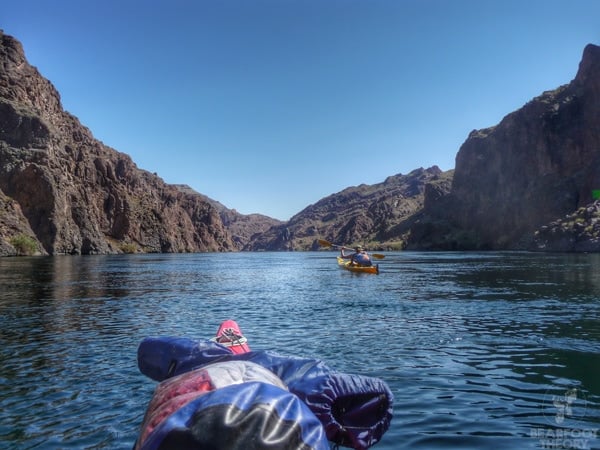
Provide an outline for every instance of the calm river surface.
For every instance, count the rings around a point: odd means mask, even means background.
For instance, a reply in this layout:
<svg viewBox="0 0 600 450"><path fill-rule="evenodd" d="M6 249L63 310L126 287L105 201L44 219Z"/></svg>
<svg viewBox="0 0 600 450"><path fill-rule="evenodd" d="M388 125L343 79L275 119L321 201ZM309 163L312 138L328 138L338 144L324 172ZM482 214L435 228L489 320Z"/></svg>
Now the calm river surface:
<svg viewBox="0 0 600 450"><path fill-rule="evenodd" d="M254 349L270 349L285 354L319 358L339 371L383 378L395 394L394 415L390 429L375 449L459 449L600 448L600 255L552 255L521 253L387 253L379 275L357 275L339 269L332 252L165 255L137 255L0 259L0 449L131 449L156 383L138 372L136 358L137 345L146 336L175 335L201 339L213 336L222 319L235 318Z"/></svg>

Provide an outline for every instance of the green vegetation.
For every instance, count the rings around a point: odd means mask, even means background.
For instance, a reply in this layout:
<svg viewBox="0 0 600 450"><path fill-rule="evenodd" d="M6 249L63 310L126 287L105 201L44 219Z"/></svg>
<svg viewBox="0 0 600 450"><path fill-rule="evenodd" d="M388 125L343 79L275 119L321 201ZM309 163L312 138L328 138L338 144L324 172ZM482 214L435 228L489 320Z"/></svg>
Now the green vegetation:
<svg viewBox="0 0 600 450"><path fill-rule="evenodd" d="M16 252L18 256L30 256L35 254L38 250L38 245L36 240L30 236L23 234L19 234L10 238L10 244L14 247Z"/></svg>

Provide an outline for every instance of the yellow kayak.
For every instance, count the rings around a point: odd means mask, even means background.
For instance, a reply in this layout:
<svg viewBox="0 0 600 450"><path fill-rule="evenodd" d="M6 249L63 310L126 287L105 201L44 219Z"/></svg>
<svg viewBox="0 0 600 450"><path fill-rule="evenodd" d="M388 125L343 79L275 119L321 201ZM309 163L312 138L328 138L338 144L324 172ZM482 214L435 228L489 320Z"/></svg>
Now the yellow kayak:
<svg viewBox="0 0 600 450"><path fill-rule="evenodd" d="M353 272L379 274L379 268L377 264L370 266L362 266L353 264L348 260L342 258L338 256L337 258L338 264L340 267Z"/></svg>

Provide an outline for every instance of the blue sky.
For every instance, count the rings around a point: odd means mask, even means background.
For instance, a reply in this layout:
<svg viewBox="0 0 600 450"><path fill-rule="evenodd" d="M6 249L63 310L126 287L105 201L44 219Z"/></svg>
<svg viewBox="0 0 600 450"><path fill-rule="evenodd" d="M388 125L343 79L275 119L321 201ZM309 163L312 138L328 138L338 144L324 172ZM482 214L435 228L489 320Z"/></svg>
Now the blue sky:
<svg viewBox="0 0 600 450"><path fill-rule="evenodd" d="M103 143L130 155L140 168L157 173L167 182L185 184L243 214L259 213L284 220L326 196L350 186L383 182L387 176L437 164L443 170L454 168L455 155L471 130L495 125L506 115L541 93L569 82L575 75L586 43L600 44L600 0L464 0L157 0L153 1L111 0L21 0L5 3L0 9L0 29L22 41L28 61L57 87L65 109L75 115Z"/></svg>

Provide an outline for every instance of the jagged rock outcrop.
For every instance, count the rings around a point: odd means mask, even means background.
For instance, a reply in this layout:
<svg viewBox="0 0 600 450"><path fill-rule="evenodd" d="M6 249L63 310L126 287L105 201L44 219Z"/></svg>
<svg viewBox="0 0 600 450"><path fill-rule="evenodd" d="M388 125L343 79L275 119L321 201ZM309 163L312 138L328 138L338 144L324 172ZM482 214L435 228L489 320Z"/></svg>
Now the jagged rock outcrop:
<svg viewBox="0 0 600 450"><path fill-rule="evenodd" d="M229 209L219 202L199 193L186 185L174 185L182 192L199 196L216 208L223 223L230 233L237 250L241 250L256 236L267 231L272 227L283 225L282 221L260 214L240 214L234 209Z"/></svg>
<svg viewBox="0 0 600 450"><path fill-rule="evenodd" d="M306 208L291 218L289 222L273 227L267 232L257 236L246 246L246 250L305 250L318 248L317 239L325 239L335 243L347 244L358 243L367 244L371 249L404 248L413 215L422 209L426 199L426 191L432 196L440 195L446 185L446 194L449 189L452 172L443 172L435 166L428 169L417 169L406 175L401 174L388 177L383 183L350 187L338 193L329 196Z"/></svg>
<svg viewBox="0 0 600 450"><path fill-rule="evenodd" d="M534 246L536 250L543 251L566 252L600 252L600 202L598 200L587 206L580 208L572 214L543 226L534 233Z"/></svg>
<svg viewBox="0 0 600 450"><path fill-rule="evenodd" d="M26 59L19 41L0 32L0 255L18 254L12 243L17 236L25 236L35 242L41 255L117 253L127 251L162 252L229 251L236 247L216 208L200 196L183 192L154 175L139 169L128 156L102 144L75 117L63 110L58 92Z"/></svg>
<svg viewBox="0 0 600 450"><path fill-rule="evenodd" d="M428 209L430 220L426 223L430 230L414 241L415 247L423 246L469 249L520 249L531 248L535 229L593 202L592 192L600 187L600 46L588 45L584 51L577 75L569 84L536 97L520 109L508 115L495 127L473 131L458 152L451 194ZM444 234L453 239L439 239Z"/></svg>

